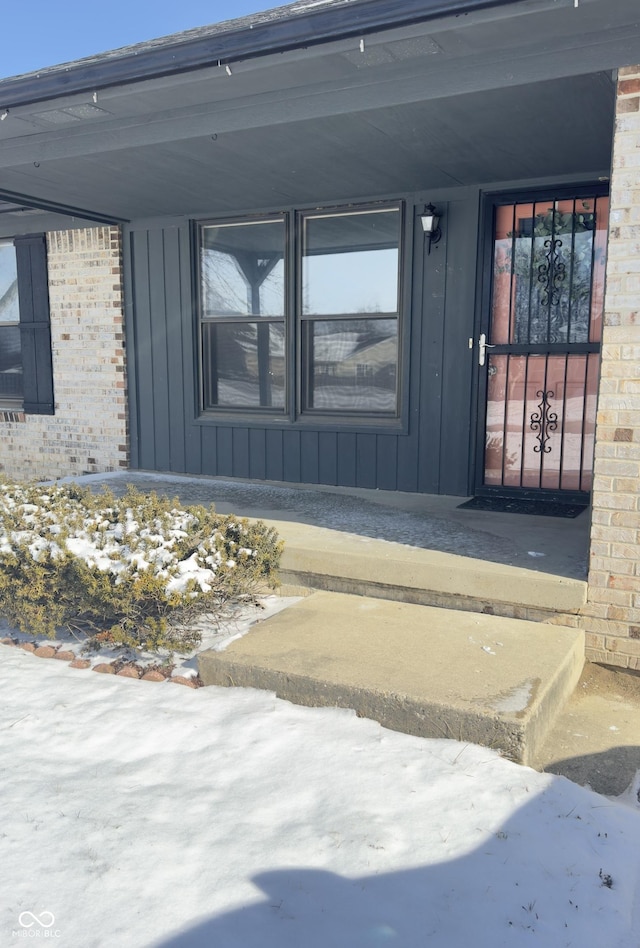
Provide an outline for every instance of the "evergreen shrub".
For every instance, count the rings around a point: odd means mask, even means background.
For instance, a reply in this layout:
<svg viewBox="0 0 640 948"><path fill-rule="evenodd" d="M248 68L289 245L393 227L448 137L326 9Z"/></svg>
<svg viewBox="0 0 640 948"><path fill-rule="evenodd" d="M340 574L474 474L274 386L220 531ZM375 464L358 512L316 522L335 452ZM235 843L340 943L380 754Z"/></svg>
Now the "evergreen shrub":
<svg viewBox="0 0 640 948"><path fill-rule="evenodd" d="M276 586L282 544L274 531L261 522L254 523L201 506L182 507L178 501L130 489L118 499L109 491L94 493L77 485L32 486L0 483L0 616L20 631L53 638L62 628L101 643L150 650L188 651L202 639L194 620L204 616L214 622L236 605L256 602L261 593Z"/></svg>

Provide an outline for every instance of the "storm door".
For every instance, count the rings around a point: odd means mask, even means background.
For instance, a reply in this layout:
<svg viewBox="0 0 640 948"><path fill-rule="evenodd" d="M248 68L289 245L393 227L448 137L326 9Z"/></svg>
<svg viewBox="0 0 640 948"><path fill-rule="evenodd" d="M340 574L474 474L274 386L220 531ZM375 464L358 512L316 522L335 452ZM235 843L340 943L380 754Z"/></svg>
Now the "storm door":
<svg viewBox="0 0 640 948"><path fill-rule="evenodd" d="M478 355L484 418L484 439L481 464L482 493L554 492L586 499L591 488L603 305L608 213L608 197L592 193L586 196L498 205L494 208L490 299Z"/></svg>

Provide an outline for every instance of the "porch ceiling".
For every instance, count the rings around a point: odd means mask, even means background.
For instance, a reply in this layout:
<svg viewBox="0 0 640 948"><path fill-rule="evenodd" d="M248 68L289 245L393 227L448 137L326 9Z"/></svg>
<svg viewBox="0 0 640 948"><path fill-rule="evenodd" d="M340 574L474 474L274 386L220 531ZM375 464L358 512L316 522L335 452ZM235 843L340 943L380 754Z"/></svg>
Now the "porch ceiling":
<svg viewBox="0 0 640 948"><path fill-rule="evenodd" d="M39 168L2 169L0 180L10 190L56 196L57 202L102 211L125 219L180 214L221 213L299 203L320 202L533 177L606 172L610 161L613 91L609 77L599 74L467 95L450 100L436 100L229 133L137 147L42 162Z"/></svg>
<svg viewBox="0 0 640 948"><path fill-rule="evenodd" d="M610 161L614 93L611 68L640 60L640 14L636 0L581 0L579 8L546 0L528 0L458 18L448 17L365 37L363 50L354 38L231 64L231 74L217 66L29 104L9 105L21 79L0 82L0 115L5 101L9 112L0 123L0 198L10 203L0 215L0 235L14 233L28 219L18 208L43 201L50 215L66 207L78 216L130 219L179 214L208 215L300 203L320 202L547 176L606 174Z"/></svg>

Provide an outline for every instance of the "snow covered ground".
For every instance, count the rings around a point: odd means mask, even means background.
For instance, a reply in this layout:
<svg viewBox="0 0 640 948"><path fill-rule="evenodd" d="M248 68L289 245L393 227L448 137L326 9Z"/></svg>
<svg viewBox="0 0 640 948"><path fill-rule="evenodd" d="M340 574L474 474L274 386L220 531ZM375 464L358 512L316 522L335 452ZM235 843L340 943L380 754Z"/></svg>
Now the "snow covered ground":
<svg viewBox="0 0 640 948"><path fill-rule="evenodd" d="M298 708L261 691L209 688L191 689L81 671L0 644L0 746L2 757L0 852L0 946L28 941L77 948L98 946L182 948L374 948L378 946L453 948L523 946L594 948L637 948L640 944L640 815L633 786L627 804L602 797L562 779L504 761L490 750L443 740L424 740L388 731L345 710Z"/></svg>

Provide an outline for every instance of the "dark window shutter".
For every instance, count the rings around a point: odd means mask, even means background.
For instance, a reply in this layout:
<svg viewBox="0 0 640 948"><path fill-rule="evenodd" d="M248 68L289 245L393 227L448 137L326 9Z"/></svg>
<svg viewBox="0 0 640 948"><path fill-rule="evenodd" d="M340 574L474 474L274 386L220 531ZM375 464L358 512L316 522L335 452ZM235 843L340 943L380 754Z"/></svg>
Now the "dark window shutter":
<svg viewBox="0 0 640 948"><path fill-rule="evenodd" d="M30 236L16 238L14 242L16 251L20 316L20 329L24 392L23 409L25 413L50 415L54 413L53 377L47 267L46 242L44 233Z"/></svg>

